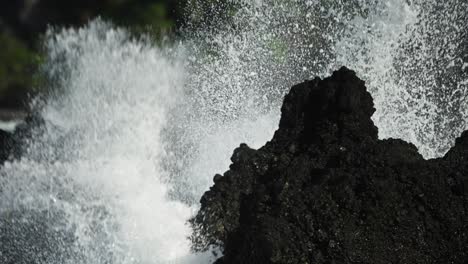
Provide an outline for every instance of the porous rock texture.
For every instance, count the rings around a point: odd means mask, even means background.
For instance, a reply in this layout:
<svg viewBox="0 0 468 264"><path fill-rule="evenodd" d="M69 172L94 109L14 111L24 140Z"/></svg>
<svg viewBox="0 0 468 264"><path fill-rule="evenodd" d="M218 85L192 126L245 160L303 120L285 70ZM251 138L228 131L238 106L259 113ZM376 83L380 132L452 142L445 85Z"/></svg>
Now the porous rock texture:
<svg viewBox="0 0 468 264"><path fill-rule="evenodd" d="M200 211L191 221L194 232L192 239L195 250L205 250L212 246L221 246L224 256L218 259L217 263L229 264L268 263L367 263L372 264L409 263L468 263L468 132L463 133L454 146L443 158L425 160L414 145L398 139L378 140L378 131L370 118L375 111L372 99L363 82L350 70L342 68L330 77L322 80L318 78L294 86L284 100L280 124L272 140L256 151L243 144L233 152L231 168L225 174L214 176L214 185L202 197Z"/></svg>

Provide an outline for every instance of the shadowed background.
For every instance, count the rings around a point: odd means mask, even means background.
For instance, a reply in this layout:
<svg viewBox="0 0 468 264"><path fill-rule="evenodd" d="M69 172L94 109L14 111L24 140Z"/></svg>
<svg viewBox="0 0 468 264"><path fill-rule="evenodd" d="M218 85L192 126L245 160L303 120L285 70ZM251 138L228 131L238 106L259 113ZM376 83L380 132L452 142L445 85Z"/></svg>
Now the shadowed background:
<svg viewBox="0 0 468 264"><path fill-rule="evenodd" d="M118 25L130 28L133 31L149 33L153 38L160 39L162 35L175 34L177 29L182 25L182 14L188 4L187 0L180 1L170 0L74 0L70 1L52 0L17 0L13 1L1 1L0 6L0 109L27 109L27 98L41 88L41 80L34 74L42 60L41 55L41 39L48 28L80 26L97 17L101 17Z"/></svg>

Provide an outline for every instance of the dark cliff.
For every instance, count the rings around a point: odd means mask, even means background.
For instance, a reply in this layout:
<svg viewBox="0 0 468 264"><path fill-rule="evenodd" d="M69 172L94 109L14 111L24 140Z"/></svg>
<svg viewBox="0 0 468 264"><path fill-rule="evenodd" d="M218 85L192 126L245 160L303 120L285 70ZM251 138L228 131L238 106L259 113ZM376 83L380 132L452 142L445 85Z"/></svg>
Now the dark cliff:
<svg viewBox="0 0 468 264"><path fill-rule="evenodd" d="M280 124L272 140L256 151L243 144L233 152L231 170L214 177L214 186L202 196L200 212L190 221L195 232L192 238L195 250L204 250L212 246L222 246L224 255L217 263L367 263L371 264L390 263L468 263L468 132L463 133L454 146L442 159L425 160L413 145L397 139L378 140L378 132L371 119L375 110L372 99L363 82L350 70L342 68L327 79L316 79L294 86L284 100Z"/></svg>

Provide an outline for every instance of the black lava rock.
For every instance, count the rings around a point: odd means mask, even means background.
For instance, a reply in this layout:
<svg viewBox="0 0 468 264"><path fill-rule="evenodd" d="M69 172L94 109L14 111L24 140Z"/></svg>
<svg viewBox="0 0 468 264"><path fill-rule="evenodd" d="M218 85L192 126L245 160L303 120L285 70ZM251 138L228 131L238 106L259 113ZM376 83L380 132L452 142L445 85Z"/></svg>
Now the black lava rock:
<svg viewBox="0 0 468 264"><path fill-rule="evenodd" d="M294 86L285 98L279 127L271 141L257 151L243 144L233 152L231 169L222 176L216 174L214 186L202 196L200 211L191 221L194 232L192 239L195 250L205 250L212 246L221 246L225 255L216 262L225 264L238 263L367 263L371 264L402 263L468 263L468 131L456 141L455 146L441 159L424 160L414 145L397 139L379 140L371 117L375 110L372 99L363 82L350 70L342 68L327 79L316 79Z"/></svg>

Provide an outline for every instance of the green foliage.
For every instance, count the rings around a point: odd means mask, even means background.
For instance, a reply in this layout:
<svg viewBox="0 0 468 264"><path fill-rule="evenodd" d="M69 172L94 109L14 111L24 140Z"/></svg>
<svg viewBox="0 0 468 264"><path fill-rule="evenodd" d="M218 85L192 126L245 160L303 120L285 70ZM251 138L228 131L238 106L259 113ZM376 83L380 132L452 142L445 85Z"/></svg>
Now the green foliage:
<svg viewBox="0 0 468 264"><path fill-rule="evenodd" d="M32 85L33 79L33 73L35 68L39 61L39 56L20 41L11 35L4 33L0 33L0 97L5 96L8 92L8 94L20 92L19 90L29 89Z"/></svg>
<svg viewBox="0 0 468 264"><path fill-rule="evenodd" d="M272 52L275 59L278 63L282 63L285 61L288 51L288 47L286 42L280 39L274 39L269 43L269 47Z"/></svg>
<svg viewBox="0 0 468 264"><path fill-rule="evenodd" d="M168 11L166 5L162 3L154 3L146 6L139 6L135 7L135 11L134 12L135 16L133 19L135 24L142 25L146 25L161 29L162 30L166 30L170 29L176 25L173 20L169 19ZM135 15L139 13L141 15Z"/></svg>
<svg viewBox="0 0 468 264"><path fill-rule="evenodd" d="M178 5L174 4L174 1L166 0L153 1L145 0L140 1L134 0L129 0L125 1L120 1L104 9L102 13L103 17L120 26L124 26L137 34L145 33L157 41L162 37L175 31L177 25L177 19L180 14L182 5Z"/></svg>
<svg viewBox="0 0 468 264"><path fill-rule="evenodd" d="M220 0L207 0L203 1L197 0L186 0L185 7L186 14L191 25L192 29L201 28L205 29L212 27L216 28L225 22L233 18L237 12L242 6L242 1Z"/></svg>

